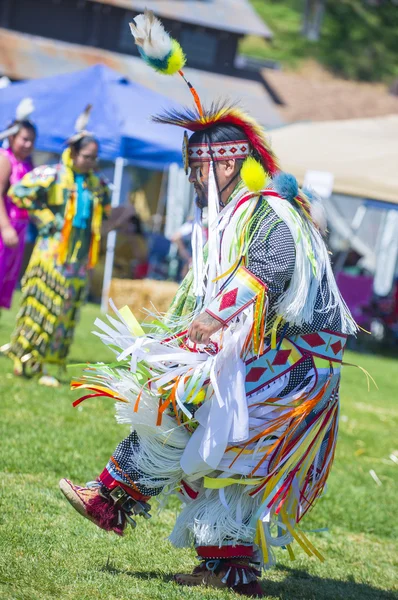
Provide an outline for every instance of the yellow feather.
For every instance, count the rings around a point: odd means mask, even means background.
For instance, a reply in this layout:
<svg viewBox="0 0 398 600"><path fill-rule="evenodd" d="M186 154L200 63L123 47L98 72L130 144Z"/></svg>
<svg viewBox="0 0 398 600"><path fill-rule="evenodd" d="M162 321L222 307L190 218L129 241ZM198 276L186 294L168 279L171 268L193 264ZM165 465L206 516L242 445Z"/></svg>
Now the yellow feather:
<svg viewBox="0 0 398 600"><path fill-rule="evenodd" d="M262 190L266 187L269 177L262 165L254 157L248 156L244 162L241 169L241 177L246 186L250 191L254 192L258 192Z"/></svg>
<svg viewBox="0 0 398 600"><path fill-rule="evenodd" d="M184 53L180 45L176 40L172 39L172 54L168 60L167 69L162 71L164 74L171 75L175 74L183 68L186 62L186 58Z"/></svg>

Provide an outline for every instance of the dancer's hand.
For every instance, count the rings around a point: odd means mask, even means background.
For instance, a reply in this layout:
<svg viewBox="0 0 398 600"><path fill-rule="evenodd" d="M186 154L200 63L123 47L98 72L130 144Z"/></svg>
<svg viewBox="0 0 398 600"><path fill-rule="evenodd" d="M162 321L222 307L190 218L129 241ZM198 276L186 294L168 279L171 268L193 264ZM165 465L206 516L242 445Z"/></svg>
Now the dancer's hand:
<svg viewBox="0 0 398 600"><path fill-rule="evenodd" d="M11 225L7 225L7 226L1 229L1 236L5 245L6 246L10 248L16 247L18 245L19 241L18 235L16 231Z"/></svg>
<svg viewBox="0 0 398 600"><path fill-rule="evenodd" d="M208 344L212 335L216 332L222 327L221 323L206 312L203 312L194 320L190 327L188 331L188 336L191 341L198 344Z"/></svg>

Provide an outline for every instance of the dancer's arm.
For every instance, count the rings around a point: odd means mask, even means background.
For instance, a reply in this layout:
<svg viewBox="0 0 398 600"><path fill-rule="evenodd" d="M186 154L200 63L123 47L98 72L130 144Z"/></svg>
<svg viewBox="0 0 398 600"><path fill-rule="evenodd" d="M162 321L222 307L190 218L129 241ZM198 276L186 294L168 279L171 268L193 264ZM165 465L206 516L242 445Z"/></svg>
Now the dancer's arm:
<svg viewBox="0 0 398 600"><path fill-rule="evenodd" d="M203 312L194 320L188 332L188 336L191 341L195 343L204 344L208 344L212 335L218 331L223 325L221 322L216 319L206 312Z"/></svg>
<svg viewBox="0 0 398 600"><path fill-rule="evenodd" d="M265 308L265 294L272 303L284 292L289 284L294 271L295 263L295 248L292 236L287 226L275 214L273 219L268 219L259 225L251 243L247 257L247 266L238 268L203 313L194 320L189 331L189 338L196 343L206 344L210 341L210 337L222 327L228 327L231 321L251 304L255 302L260 309L255 316L255 321L259 327Z"/></svg>
<svg viewBox="0 0 398 600"><path fill-rule="evenodd" d="M28 173L19 181L10 188L8 194L11 199L18 207L33 211L40 210L46 208L48 204L48 199L49 191L55 183L57 176L57 172L55 167L43 165L34 169ZM60 203L64 203L62 197Z"/></svg>
<svg viewBox="0 0 398 600"><path fill-rule="evenodd" d="M102 190L102 196L103 218L108 220L111 216L112 209L111 202L111 191L109 186L109 182L102 176L100 178L100 182Z"/></svg>
<svg viewBox="0 0 398 600"><path fill-rule="evenodd" d="M15 247L18 243L18 237L17 233L10 223L5 204L4 198L9 187L9 180L11 173L11 165L6 156L0 154L0 233L5 246L10 247Z"/></svg>
<svg viewBox="0 0 398 600"><path fill-rule="evenodd" d="M259 325L262 320L267 292L267 287L265 283L258 278L246 267L240 266L225 283L218 294L210 303L206 310L195 319L192 324L188 333L190 340L198 343L205 344L209 342L212 335L221 328L228 327L231 322L235 320L238 315L251 305L256 304L255 320Z"/></svg>

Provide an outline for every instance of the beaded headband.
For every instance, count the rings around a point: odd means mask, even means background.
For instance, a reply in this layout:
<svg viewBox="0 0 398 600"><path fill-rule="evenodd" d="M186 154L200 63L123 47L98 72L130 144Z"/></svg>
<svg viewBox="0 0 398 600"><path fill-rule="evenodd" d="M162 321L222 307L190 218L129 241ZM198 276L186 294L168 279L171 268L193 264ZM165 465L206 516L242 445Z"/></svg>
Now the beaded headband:
<svg viewBox="0 0 398 600"><path fill-rule="evenodd" d="M190 162L199 161L203 162L212 160L217 161L231 159L245 159L249 154L249 143L245 140L236 140L238 141L217 142L193 144L188 144L188 158Z"/></svg>

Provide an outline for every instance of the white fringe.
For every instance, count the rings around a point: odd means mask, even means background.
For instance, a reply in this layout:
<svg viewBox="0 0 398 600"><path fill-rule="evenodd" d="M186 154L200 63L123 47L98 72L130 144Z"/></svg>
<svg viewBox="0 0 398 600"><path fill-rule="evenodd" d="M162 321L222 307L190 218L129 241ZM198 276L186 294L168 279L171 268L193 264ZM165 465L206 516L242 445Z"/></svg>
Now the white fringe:
<svg viewBox="0 0 398 600"><path fill-rule="evenodd" d="M185 506L178 517L169 539L175 547L189 547L194 542L200 545L222 546L226 542L234 544L241 542L253 543L255 533L255 529L247 524L258 506L261 499L249 497L249 489L239 485L233 485L220 490L203 490L195 501Z"/></svg>
<svg viewBox="0 0 398 600"><path fill-rule="evenodd" d="M314 317L316 299L325 274L330 289L329 298L325 300L320 312L328 312L332 309L338 307L340 311L342 324L342 333L355 334L357 327L338 289L332 270L327 250L320 233L316 228L302 218L296 210L287 202L272 196L266 196L268 203L288 227L294 239L296 252L296 262L293 276L287 290L280 298L278 304L278 311L289 323L300 326L306 323L311 323ZM313 271L313 266L310 260L311 255L316 266L315 277Z"/></svg>
<svg viewBox="0 0 398 600"><path fill-rule="evenodd" d="M34 104L32 98L28 97L26 97L21 100L16 109L16 120L21 121L27 119L32 113L35 109Z"/></svg>
<svg viewBox="0 0 398 600"><path fill-rule="evenodd" d="M183 476L183 472L180 466L180 462L182 450L169 445L163 437L154 438L152 433L146 434L137 430L139 437L139 449L135 455L135 460L137 467L145 475L140 476L139 483L148 487L162 487L167 486L173 489L179 486Z"/></svg>
<svg viewBox="0 0 398 600"><path fill-rule="evenodd" d="M142 394L138 411L134 413L134 407L139 390L135 392L125 393L123 397L129 396L129 403L116 402L116 419L118 423L125 424L129 424L131 428L137 430L138 435L153 436L158 439L161 443L165 443L175 448L184 449L188 442L190 436L186 429L182 426L176 426L176 419L164 413L161 425L156 425L158 410L158 399L150 395L144 390Z"/></svg>
<svg viewBox="0 0 398 600"><path fill-rule="evenodd" d="M204 287L204 272L203 249L203 235L201 219L202 221L202 210L197 206L195 206L194 220L191 245L192 243L192 253L193 259L192 264L194 293L197 298L203 297Z"/></svg>
<svg viewBox="0 0 398 600"><path fill-rule="evenodd" d="M205 294L204 305L207 306L215 296L219 287L214 280L219 274L219 233L217 229L217 219L219 212L219 195L215 179L214 170L214 164L211 159L208 180L208 220L209 224L208 235L208 259L206 264L207 280ZM197 258L193 256L193 261Z"/></svg>

